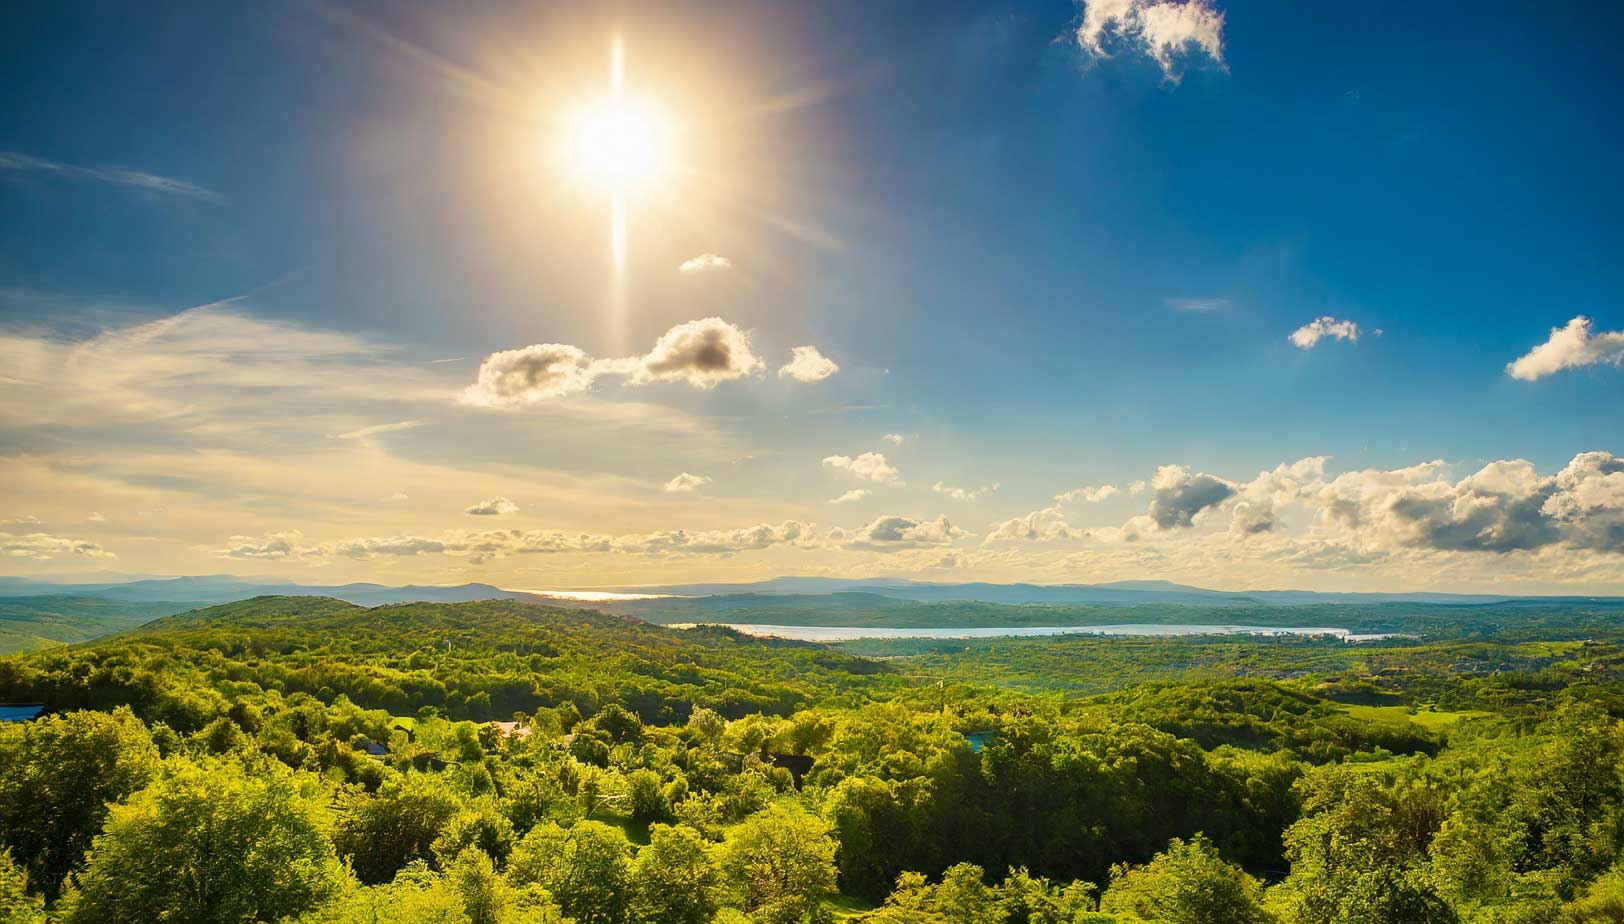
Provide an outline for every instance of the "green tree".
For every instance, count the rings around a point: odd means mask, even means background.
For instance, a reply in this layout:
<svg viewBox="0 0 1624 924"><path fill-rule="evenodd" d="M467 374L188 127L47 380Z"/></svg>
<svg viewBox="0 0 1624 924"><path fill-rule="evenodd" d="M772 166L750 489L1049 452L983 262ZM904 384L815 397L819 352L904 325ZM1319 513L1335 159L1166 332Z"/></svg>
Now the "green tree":
<svg viewBox="0 0 1624 924"><path fill-rule="evenodd" d="M335 844L340 854L350 859L356 875L363 883L378 884L390 881L400 869L413 860L434 861L433 846L462 808L460 800L439 778L427 774L411 773L387 781L374 796L355 792L350 796L337 826Z"/></svg>
<svg viewBox="0 0 1624 924"><path fill-rule="evenodd" d="M297 924L470 924L462 896L450 881L433 871L423 861L414 861L401 870L392 882L374 886L352 885L327 903L299 918Z"/></svg>
<svg viewBox="0 0 1624 924"><path fill-rule="evenodd" d="M716 913L718 905L719 871L709 852L708 845L700 833L690 827L656 824L650 828L650 843L639 851L631 869L629 919L636 924L706 924Z"/></svg>
<svg viewBox="0 0 1624 924"><path fill-rule="evenodd" d="M46 919L42 897L27 893L27 873L12 862L9 852L0 850L0 921L4 924L45 924Z"/></svg>
<svg viewBox="0 0 1624 924"><path fill-rule="evenodd" d="M835 844L829 823L796 807L779 802L750 817L729 831L722 849L721 864L726 879L738 893L738 904L759 924L796 924L813 919L823 899L834 892L836 879Z"/></svg>
<svg viewBox="0 0 1624 924"><path fill-rule="evenodd" d="M509 918L514 901L512 891L508 885L497 873L490 857L479 849L468 849L450 863L447 875L461 899L470 924L501 924Z"/></svg>
<svg viewBox="0 0 1624 924"><path fill-rule="evenodd" d="M1413 764L1400 764L1383 773L1356 766L1326 768L1302 781L1304 814L1284 834L1291 874L1269 894L1270 906L1282 919L1298 924L1362 924L1373 920L1392 924L1452 924L1458 915L1436 890L1427 863L1428 849L1444 817L1443 792Z"/></svg>
<svg viewBox="0 0 1624 924"><path fill-rule="evenodd" d="M517 884L536 884L553 896L563 913L580 924L623 924L626 919L630 846L620 829L596 821L581 821L566 830L550 822L533 828L517 846L509 858L508 877Z"/></svg>
<svg viewBox="0 0 1624 924"><path fill-rule="evenodd" d="M1176 839L1144 866L1117 865L1112 871L1110 882L1100 901L1100 911L1129 914L1162 924L1269 924L1275 919L1264 909L1262 885L1236 865L1225 862L1209 840L1198 834L1188 842Z"/></svg>
<svg viewBox="0 0 1624 924"><path fill-rule="evenodd" d="M269 761L250 772L229 761L202 766L187 762L172 766L157 782L112 810L104 832L96 838L84 869L63 896L63 920L68 924L105 924L116 921L162 921L174 924L233 924L276 920L308 911L339 891L346 878L328 836L328 793L315 778L297 774Z"/></svg>
<svg viewBox="0 0 1624 924"><path fill-rule="evenodd" d="M158 768L158 753L145 727L126 706L109 713L84 711L50 716L31 722L0 726L0 842L28 872L30 887L54 899L68 873L80 865L86 850L106 819L109 803L118 802L147 784Z"/></svg>

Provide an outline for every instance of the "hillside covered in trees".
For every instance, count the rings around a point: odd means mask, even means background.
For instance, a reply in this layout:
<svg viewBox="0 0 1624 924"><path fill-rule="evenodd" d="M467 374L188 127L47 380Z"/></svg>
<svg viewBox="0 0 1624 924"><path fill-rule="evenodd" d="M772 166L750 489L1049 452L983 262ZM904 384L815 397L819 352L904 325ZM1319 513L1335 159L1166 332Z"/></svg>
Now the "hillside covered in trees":
<svg viewBox="0 0 1624 924"><path fill-rule="evenodd" d="M1365 922L1599 922L1624 920L1624 780L1621 776L1624 636L1589 614L1544 613L1522 624L1357 645L1319 638L1044 639L865 643L834 647L746 638L718 628L668 629L620 616L507 601L364 607L313 597L264 597L166 617L107 639L0 659L0 701L43 704L42 718L0 725L0 920L457 924L792 924L847 919L886 924L1361 924Z"/></svg>

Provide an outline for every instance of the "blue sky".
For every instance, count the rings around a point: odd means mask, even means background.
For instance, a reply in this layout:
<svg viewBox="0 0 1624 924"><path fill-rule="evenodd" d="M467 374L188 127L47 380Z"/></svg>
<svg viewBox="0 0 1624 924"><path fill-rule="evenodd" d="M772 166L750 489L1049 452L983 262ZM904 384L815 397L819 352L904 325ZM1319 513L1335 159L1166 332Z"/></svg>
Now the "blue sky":
<svg viewBox="0 0 1624 924"><path fill-rule="evenodd" d="M1235 587L1624 590L1624 475L1611 455L1624 428L1620 112L1607 95L1621 75L1612 41L1624 13L1595 5L1213 3L1099 0L1088 4L823 4L172 6L54 4L6 12L0 48L0 308L10 412L0 420L0 449L25 476L0 491L0 529L13 573L217 571L578 586L816 572L1057 581L1160 577ZM658 179L627 190L626 263L609 258L609 194L556 154L608 90L608 48L623 37L628 91L677 138ZM569 372L525 347L563 344L582 352L570 386L469 391L485 374ZM811 345L839 370L808 381L780 372L795 347ZM722 370L676 365L705 336L736 349ZM879 453L897 474L875 479L827 460ZM1105 484L1115 495L1057 504L1056 493ZM1321 317L1330 333L1305 348L1288 337ZM678 266L705 253L728 264L685 274ZM500 496L514 511L463 513ZM666 491L683 472L709 480Z"/></svg>

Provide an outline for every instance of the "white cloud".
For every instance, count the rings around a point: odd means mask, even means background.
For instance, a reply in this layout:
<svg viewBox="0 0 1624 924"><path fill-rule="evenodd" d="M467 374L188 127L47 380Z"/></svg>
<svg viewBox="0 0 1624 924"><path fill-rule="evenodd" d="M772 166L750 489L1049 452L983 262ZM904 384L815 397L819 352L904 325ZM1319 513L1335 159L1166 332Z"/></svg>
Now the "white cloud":
<svg viewBox="0 0 1624 924"><path fill-rule="evenodd" d="M212 551L217 557L246 560L283 560L296 557L300 554L303 538L299 531L287 531L259 537L241 536L230 536L224 547Z"/></svg>
<svg viewBox="0 0 1624 924"><path fill-rule="evenodd" d="M701 487L712 482L711 477L700 475L694 475L687 472L682 472L664 484L662 490L669 493L694 493Z"/></svg>
<svg viewBox="0 0 1624 924"><path fill-rule="evenodd" d="M880 483L901 485L898 479L899 471L889 463L883 453L869 451L861 454L854 458L842 455L832 455L823 459L823 464L851 474L858 478Z"/></svg>
<svg viewBox="0 0 1624 924"><path fill-rule="evenodd" d="M9 525L32 526L40 525L43 521L31 514L20 514L0 521L0 525Z"/></svg>
<svg viewBox="0 0 1624 924"><path fill-rule="evenodd" d="M821 354L814 345L793 347L791 361L778 370L778 377L783 378L787 377L803 382L816 382L827 378L839 370L839 365Z"/></svg>
<svg viewBox="0 0 1624 924"><path fill-rule="evenodd" d="M706 253L699 256L686 260L679 265L679 272L686 274L695 274L721 270L732 269L732 262L725 257L712 253Z"/></svg>
<svg viewBox="0 0 1624 924"><path fill-rule="evenodd" d="M695 387L708 389L722 382L746 376L763 368L764 364L751 350L747 335L737 327L716 316L676 325L660 337L650 352L639 358L632 372L632 382L637 383L656 381L682 381Z"/></svg>
<svg viewBox="0 0 1624 924"><path fill-rule="evenodd" d="M905 435L898 433L887 433L882 436L882 440L896 447L900 447L906 442L907 438Z"/></svg>
<svg viewBox="0 0 1624 924"><path fill-rule="evenodd" d="M867 489L851 489L836 497L827 502L831 504L842 504L856 502L868 497L872 492Z"/></svg>
<svg viewBox="0 0 1624 924"><path fill-rule="evenodd" d="M1149 519L1161 530L1191 527L1200 515L1218 506L1237 492L1233 483L1206 473L1193 474L1187 466L1167 465L1159 467L1155 476L1151 481L1152 497L1148 512Z"/></svg>
<svg viewBox="0 0 1624 924"><path fill-rule="evenodd" d="M1088 538L1089 534L1087 530L1075 527L1067 522L1063 512L1057 507L1050 507L997 523L991 528L985 542L989 544L1020 541L1031 542L1053 542Z"/></svg>
<svg viewBox="0 0 1624 924"><path fill-rule="evenodd" d="M155 192L203 200L217 203L224 201L216 192L198 185L144 171L120 167L84 167L53 162L21 153L0 151L0 170L31 173L68 179L86 179Z"/></svg>
<svg viewBox="0 0 1624 924"><path fill-rule="evenodd" d="M107 522L107 517L102 513L94 511L87 516L87 522L101 524Z"/></svg>
<svg viewBox="0 0 1624 924"><path fill-rule="evenodd" d="M480 366L477 383L466 388L461 399L467 404L490 407L523 406L587 391L600 376L623 376L634 385L668 381L679 381L706 390L722 382L747 376L764 368L764 364L751 350L747 333L720 318L710 317L676 325L663 334L646 355L614 359L591 359L581 348L565 344L541 344L490 354Z"/></svg>
<svg viewBox="0 0 1624 924"><path fill-rule="evenodd" d="M598 374L584 351L572 345L549 343L492 353L480 365L477 382L463 392L463 401L467 404L490 407L523 406L584 391L590 387Z"/></svg>
<svg viewBox="0 0 1624 924"><path fill-rule="evenodd" d="M1054 496L1055 503L1066 503L1080 501L1091 503L1098 503L1120 494L1119 488L1110 484L1104 484L1099 486L1085 486L1063 492Z"/></svg>
<svg viewBox="0 0 1624 924"><path fill-rule="evenodd" d="M1360 338L1360 328L1355 322L1344 320L1340 321L1330 316L1323 316L1293 331L1288 338L1294 345L1301 349L1311 349L1326 337L1339 340L1356 341Z"/></svg>
<svg viewBox="0 0 1624 924"><path fill-rule="evenodd" d="M1224 66L1223 47L1224 13L1216 9L1209 0L1086 0L1083 18L1076 35L1079 47L1090 56L1109 57L1117 50L1123 49L1150 57L1160 65L1166 79L1176 84L1182 75L1180 62L1191 55L1204 54L1220 66Z"/></svg>
<svg viewBox="0 0 1624 924"><path fill-rule="evenodd" d="M952 525L944 516L931 521L903 515L883 515L854 531L833 530L830 538L848 548L878 551L889 551L946 544L968 535L965 531Z"/></svg>
<svg viewBox="0 0 1624 924"><path fill-rule="evenodd" d="M1533 381L1566 369L1608 363L1615 366L1624 365L1624 331L1593 333L1591 319L1578 315L1561 328L1552 328L1549 339L1506 366L1507 373L1514 378L1526 381Z"/></svg>
<svg viewBox="0 0 1624 924"><path fill-rule="evenodd" d="M1142 495L1148 488L1148 482L1144 480L1134 480L1128 486L1128 494L1135 496Z"/></svg>
<svg viewBox="0 0 1624 924"><path fill-rule="evenodd" d="M89 558L115 558L114 554L104 549L97 543L89 540L65 538L41 532L22 534L0 532L0 557L40 560L48 560L64 554L69 554Z"/></svg>
<svg viewBox="0 0 1624 924"><path fill-rule="evenodd" d="M474 516L507 516L518 512L521 507L502 495L478 502L464 509L464 514Z"/></svg>
<svg viewBox="0 0 1624 924"><path fill-rule="evenodd" d="M972 502L987 494L996 492L1000 486L996 483L973 488L953 487L939 481L932 486L932 490L936 493L945 495L955 500Z"/></svg>
<svg viewBox="0 0 1624 924"><path fill-rule="evenodd" d="M409 495L403 492L398 491L391 494L386 500L397 502L409 500Z"/></svg>

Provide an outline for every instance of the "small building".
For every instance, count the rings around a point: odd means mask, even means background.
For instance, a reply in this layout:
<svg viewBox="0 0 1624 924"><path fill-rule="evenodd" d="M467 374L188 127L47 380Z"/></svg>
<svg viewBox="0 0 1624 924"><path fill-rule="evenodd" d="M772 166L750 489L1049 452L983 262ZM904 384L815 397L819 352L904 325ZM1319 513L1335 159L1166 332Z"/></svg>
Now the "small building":
<svg viewBox="0 0 1624 924"><path fill-rule="evenodd" d="M532 734L532 728L514 721L497 721L489 724L495 725L503 737L507 738L526 739Z"/></svg>
<svg viewBox="0 0 1624 924"><path fill-rule="evenodd" d="M24 722L33 720L45 711L45 704L35 703L0 703L0 722Z"/></svg>

